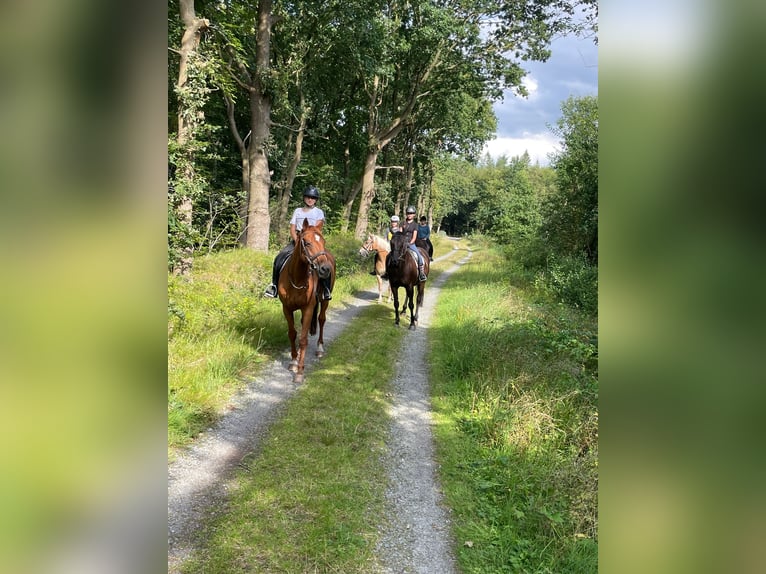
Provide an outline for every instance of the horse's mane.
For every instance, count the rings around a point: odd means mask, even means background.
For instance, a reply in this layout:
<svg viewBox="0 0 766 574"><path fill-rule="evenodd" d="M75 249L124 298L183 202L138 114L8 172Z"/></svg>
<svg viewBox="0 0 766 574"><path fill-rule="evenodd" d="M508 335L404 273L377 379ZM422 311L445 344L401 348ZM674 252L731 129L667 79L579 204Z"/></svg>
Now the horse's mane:
<svg viewBox="0 0 766 574"><path fill-rule="evenodd" d="M387 251L391 252L391 247L390 243L387 239L376 234L371 234L371 237L383 248Z"/></svg>

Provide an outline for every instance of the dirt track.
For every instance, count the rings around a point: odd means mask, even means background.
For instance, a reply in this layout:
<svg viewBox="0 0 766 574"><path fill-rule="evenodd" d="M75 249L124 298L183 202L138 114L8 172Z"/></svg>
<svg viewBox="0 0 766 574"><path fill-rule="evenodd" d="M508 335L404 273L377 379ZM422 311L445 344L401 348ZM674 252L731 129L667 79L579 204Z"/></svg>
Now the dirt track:
<svg viewBox="0 0 766 574"><path fill-rule="evenodd" d="M437 481L431 433L428 368L424 361L429 322L441 286L457 268L470 258L471 252L428 284L418 328L406 334L392 385L394 394L387 460L392 485L386 495L388 513L380 526L381 540L377 550L382 573L450 574L455 571L449 537L449 512L441 505L441 492ZM284 368L290 354L286 351L283 358L273 361L233 402L229 413L213 428L199 438L189 450L168 466L168 573L178 572L180 563L192 552L194 532L207 510L226 497L233 469L246 454L256 451L271 422L277 418L285 401L297 388L292 382L292 374ZM333 340L365 306L377 303L377 289L371 288L343 306L331 305L325 330L325 342L329 352ZM312 353L307 353L306 372L310 372L316 361Z"/></svg>

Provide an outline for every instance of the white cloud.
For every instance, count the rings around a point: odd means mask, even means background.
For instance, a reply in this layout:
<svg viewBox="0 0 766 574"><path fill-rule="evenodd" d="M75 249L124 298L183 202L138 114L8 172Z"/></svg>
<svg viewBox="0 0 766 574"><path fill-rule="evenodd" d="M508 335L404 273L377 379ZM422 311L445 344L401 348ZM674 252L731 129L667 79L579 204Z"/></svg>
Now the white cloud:
<svg viewBox="0 0 766 574"><path fill-rule="evenodd" d="M525 151L529 154L532 164L538 163L542 166L547 166L551 163L548 155L555 152L560 151L560 143L557 137L549 133L542 133L538 134L524 133L521 137L517 138L507 137L500 137L490 141L484 147L483 154L489 154L493 159L497 159L504 155L509 159L523 155Z"/></svg>
<svg viewBox="0 0 766 574"><path fill-rule="evenodd" d="M520 101L531 101L538 97L539 82L529 74L526 74L522 79L522 84L524 88L526 88L528 94L525 100L523 96L520 96L517 89L510 89L506 91L511 95L506 102L511 105ZM518 99L522 97L522 100Z"/></svg>
<svg viewBox="0 0 766 574"><path fill-rule="evenodd" d="M527 90L529 95L527 96L532 100L537 94L539 85L537 80L528 75L522 79L522 83Z"/></svg>

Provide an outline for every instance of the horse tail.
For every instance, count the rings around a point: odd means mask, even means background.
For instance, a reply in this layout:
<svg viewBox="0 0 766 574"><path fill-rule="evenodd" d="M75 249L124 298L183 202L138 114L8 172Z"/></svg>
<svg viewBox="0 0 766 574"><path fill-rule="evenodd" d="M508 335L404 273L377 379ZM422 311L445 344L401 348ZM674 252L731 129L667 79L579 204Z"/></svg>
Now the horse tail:
<svg viewBox="0 0 766 574"><path fill-rule="evenodd" d="M317 333L319 309L321 305L321 301L317 301L314 307L309 332L312 337Z"/></svg>

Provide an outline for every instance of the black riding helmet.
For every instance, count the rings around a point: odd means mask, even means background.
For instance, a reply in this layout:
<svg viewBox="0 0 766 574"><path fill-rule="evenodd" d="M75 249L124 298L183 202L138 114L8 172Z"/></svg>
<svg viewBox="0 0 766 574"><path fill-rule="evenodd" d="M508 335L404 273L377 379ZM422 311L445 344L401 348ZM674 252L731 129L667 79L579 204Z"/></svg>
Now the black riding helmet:
<svg viewBox="0 0 766 574"><path fill-rule="evenodd" d="M319 193L318 189L314 186L310 186L304 191L303 196L305 197L309 197L314 198L318 200L319 198Z"/></svg>
<svg viewBox="0 0 766 574"><path fill-rule="evenodd" d="M413 206L409 206L406 210L406 214L415 214L416 212L416 208Z"/></svg>

